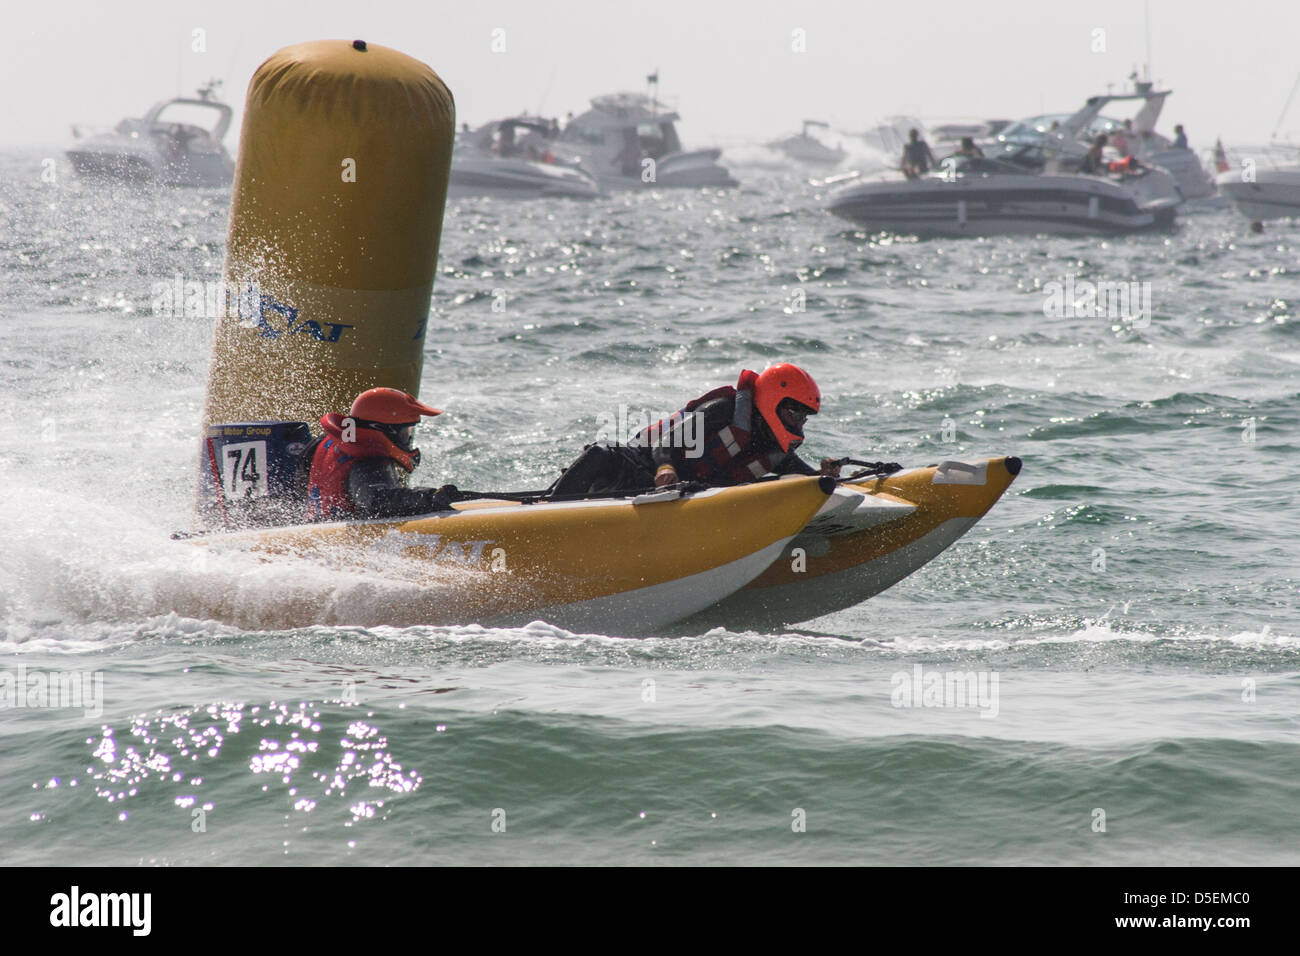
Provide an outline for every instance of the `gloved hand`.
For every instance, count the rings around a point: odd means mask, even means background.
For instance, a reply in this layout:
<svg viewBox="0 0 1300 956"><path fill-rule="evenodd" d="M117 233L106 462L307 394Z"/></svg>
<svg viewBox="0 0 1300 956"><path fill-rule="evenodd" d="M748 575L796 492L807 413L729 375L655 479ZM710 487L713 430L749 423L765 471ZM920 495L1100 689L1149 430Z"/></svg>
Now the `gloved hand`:
<svg viewBox="0 0 1300 956"><path fill-rule="evenodd" d="M460 498L460 493L456 486L449 484L441 487L430 497L429 508L430 512L442 511L450 509L452 503Z"/></svg>

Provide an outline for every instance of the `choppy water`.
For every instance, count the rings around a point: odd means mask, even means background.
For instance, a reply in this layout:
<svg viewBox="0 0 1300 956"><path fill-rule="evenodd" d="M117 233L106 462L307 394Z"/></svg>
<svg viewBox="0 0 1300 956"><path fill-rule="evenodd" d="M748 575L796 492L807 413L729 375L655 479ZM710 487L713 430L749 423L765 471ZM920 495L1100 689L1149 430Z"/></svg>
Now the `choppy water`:
<svg viewBox="0 0 1300 956"><path fill-rule="evenodd" d="M1299 224L1254 235L1227 209L1186 216L1175 233L1118 239L870 240L819 209L820 189L769 170L736 170L746 185L729 193L649 193L578 203L458 201L447 214L421 397L449 410L424 437L420 481L482 487L544 485L592 436L604 405L667 409L747 368L790 359L813 370L826 408L809 426L808 457L845 453L923 465L942 457L1020 455L1026 467L1008 494L974 530L934 563L872 601L789 633L674 634L634 641L549 627L258 630L257 609L288 600L306 607L403 600L407 585L199 551L168 536L191 522L195 442L208 363L209 322L152 316L150 284L172 278L219 279L229 201L224 191L143 192L41 180L40 153L0 156L0 656L9 675L75 672L103 688L99 706L0 710L0 856L6 863L423 862L1296 863L1300 858L1300 631L1296 605L1300 529L1295 470L1300 454ZM1043 315L1047 286L1065 279L1150 282L1151 322ZM926 676L974 673L986 694L964 706L895 706L917 667Z"/></svg>

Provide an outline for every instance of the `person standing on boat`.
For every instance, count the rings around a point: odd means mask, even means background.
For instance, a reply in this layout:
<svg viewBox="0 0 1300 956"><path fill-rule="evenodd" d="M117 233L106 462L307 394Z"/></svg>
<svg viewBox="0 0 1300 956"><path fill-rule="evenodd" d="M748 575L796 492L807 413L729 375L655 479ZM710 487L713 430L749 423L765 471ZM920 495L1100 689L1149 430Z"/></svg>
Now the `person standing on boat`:
<svg viewBox="0 0 1300 956"><path fill-rule="evenodd" d="M803 440L803 426L808 416L820 412L820 389L806 371L787 363L774 366L760 374L744 369L736 386L719 387L693 400L672 416L642 430L627 445L589 445L549 491L554 497L608 491L635 491L693 480L713 487L749 483L768 474L838 475L840 463L827 458L815 469L794 452Z"/></svg>
<svg viewBox="0 0 1300 956"><path fill-rule="evenodd" d="M309 462L307 520L339 520L347 518L379 518L431 513L448 508L455 490L451 485L438 489L405 487L409 476L421 458L419 450L412 447L413 433L421 418L440 415L442 411L421 403L407 393L393 388L373 388L357 396L347 416L331 412L320 419L325 434L303 454Z"/></svg>
<svg viewBox="0 0 1300 956"><path fill-rule="evenodd" d="M936 162L927 142L920 138L919 131L914 128L909 131L909 142L905 144L901 162L901 168L907 179L915 179L926 173Z"/></svg>
<svg viewBox="0 0 1300 956"><path fill-rule="evenodd" d="M1131 133L1131 120L1125 120L1124 127L1116 130L1110 138L1110 143L1119 153L1121 158L1129 155L1130 151L1128 137Z"/></svg>
<svg viewBox="0 0 1300 956"><path fill-rule="evenodd" d="M1188 139L1183 126L1180 124L1173 127L1176 135L1173 144L1173 148L1182 149L1189 149Z"/></svg>

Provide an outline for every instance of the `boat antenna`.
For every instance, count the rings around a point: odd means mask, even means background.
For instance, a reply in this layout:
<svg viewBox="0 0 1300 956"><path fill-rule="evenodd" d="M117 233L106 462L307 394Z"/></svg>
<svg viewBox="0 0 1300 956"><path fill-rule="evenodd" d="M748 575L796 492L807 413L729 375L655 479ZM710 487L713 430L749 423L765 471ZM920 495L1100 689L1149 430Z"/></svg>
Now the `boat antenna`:
<svg viewBox="0 0 1300 956"><path fill-rule="evenodd" d="M1295 82L1287 99L1282 112L1278 120L1275 128L1272 134L1272 139L1276 140L1279 132L1291 105L1297 91L1300 87L1300 74L1298 74Z"/></svg>
<svg viewBox="0 0 1300 956"><path fill-rule="evenodd" d="M535 115L539 117L543 116L544 105L549 96L551 90L558 70L558 64L552 68L550 76L539 101Z"/></svg>
<svg viewBox="0 0 1300 956"><path fill-rule="evenodd" d="M1144 0L1144 14L1146 45L1146 63L1144 67L1146 80L1150 81L1152 73L1151 68L1152 57L1151 56L1151 39L1149 9L1149 0Z"/></svg>

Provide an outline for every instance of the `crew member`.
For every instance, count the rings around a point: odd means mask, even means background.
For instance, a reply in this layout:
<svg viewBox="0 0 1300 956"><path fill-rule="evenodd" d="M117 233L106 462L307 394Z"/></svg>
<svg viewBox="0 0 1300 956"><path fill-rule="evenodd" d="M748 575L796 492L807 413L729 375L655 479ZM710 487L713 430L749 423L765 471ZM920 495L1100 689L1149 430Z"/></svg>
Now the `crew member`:
<svg viewBox="0 0 1300 956"><path fill-rule="evenodd" d="M1100 175L1106 171L1106 165L1103 159L1103 152L1108 142L1107 134L1098 134L1094 139L1080 166L1080 173L1085 174Z"/></svg>
<svg viewBox="0 0 1300 956"><path fill-rule="evenodd" d="M1132 133L1132 124L1131 120L1125 120L1124 127L1115 130L1113 134L1109 138L1109 142L1118 152L1121 158L1130 154L1130 146L1128 138Z"/></svg>
<svg viewBox="0 0 1300 956"><path fill-rule="evenodd" d="M643 430L627 445L590 445L551 488L554 497L606 491L632 491L690 481L719 486L748 483L768 474L838 475L839 463L825 458L819 470L804 462L794 451L802 443L805 419L820 410L821 392L809 374L793 364L779 364L759 374L744 370L736 386L719 387L692 401L674 415Z"/></svg>
<svg viewBox="0 0 1300 956"><path fill-rule="evenodd" d="M914 128L909 131L909 140L905 145L900 165L906 179L915 179L926 173L936 162L926 140L920 139L919 131Z"/></svg>
<svg viewBox="0 0 1300 956"><path fill-rule="evenodd" d="M307 519L312 520L337 520L345 518L377 518L424 514L447 509L455 490L451 485L438 489L405 487L408 477L420 460L420 451L412 447L413 433L422 416L438 416L442 411L421 403L403 391L390 388L373 388L357 396L347 416L331 412L320 419L324 434L312 450L308 489Z"/></svg>

